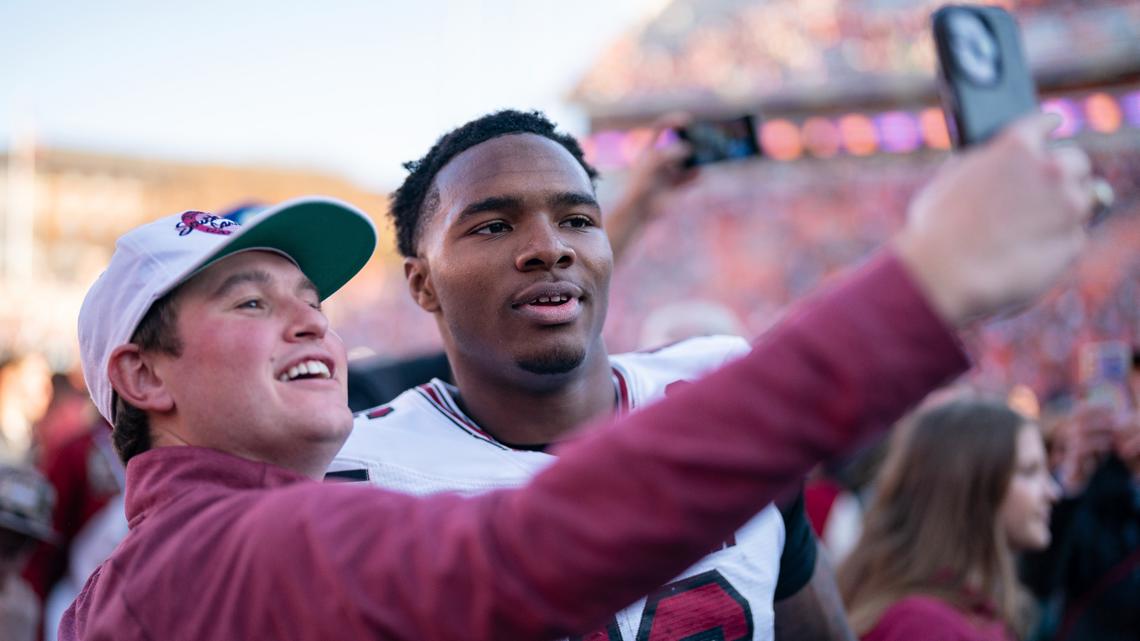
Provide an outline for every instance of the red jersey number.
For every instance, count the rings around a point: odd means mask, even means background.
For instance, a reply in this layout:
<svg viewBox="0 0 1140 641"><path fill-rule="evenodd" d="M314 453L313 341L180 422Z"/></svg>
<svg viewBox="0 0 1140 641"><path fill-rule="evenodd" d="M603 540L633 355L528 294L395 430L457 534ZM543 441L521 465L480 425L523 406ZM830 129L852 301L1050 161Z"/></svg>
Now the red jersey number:
<svg viewBox="0 0 1140 641"><path fill-rule="evenodd" d="M647 598L635 641L738 641L752 639L754 629L751 610L748 603L732 585L715 569L668 584ZM615 620L611 620L605 628L583 637L578 637L573 641L622 641Z"/></svg>

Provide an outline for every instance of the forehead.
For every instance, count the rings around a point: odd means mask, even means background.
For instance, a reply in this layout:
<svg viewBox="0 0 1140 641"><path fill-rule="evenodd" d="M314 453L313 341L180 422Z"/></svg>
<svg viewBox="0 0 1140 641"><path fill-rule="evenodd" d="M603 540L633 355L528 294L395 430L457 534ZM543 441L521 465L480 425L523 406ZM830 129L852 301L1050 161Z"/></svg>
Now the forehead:
<svg viewBox="0 0 1140 641"><path fill-rule="evenodd" d="M578 192L593 194L593 189L586 171L562 145L545 137L533 134L512 134L492 139L470 148L453 158L437 175L434 183L440 197L440 204L443 211L489 197L506 195L523 196L545 192Z"/></svg>
<svg viewBox="0 0 1140 641"><path fill-rule="evenodd" d="M280 280L287 285L309 281L293 261L281 254L266 250L250 250L231 255L214 262L193 277L181 288L183 292L209 294L224 283L232 276L245 272L256 272L265 274L274 280Z"/></svg>

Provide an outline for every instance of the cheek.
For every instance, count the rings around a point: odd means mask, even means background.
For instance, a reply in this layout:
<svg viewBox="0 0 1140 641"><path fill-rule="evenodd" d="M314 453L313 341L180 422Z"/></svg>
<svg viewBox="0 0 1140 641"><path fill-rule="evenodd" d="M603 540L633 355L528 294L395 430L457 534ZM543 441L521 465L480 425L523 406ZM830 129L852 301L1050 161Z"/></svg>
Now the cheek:
<svg viewBox="0 0 1140 641"><path fill-rule="evenodd" d="M1011 485L1010 491L1002 508L1001 519L1004 527L1011 533L1030 533L1035 532L1042 521L1042 511L1045 501L1045 493L1040 484L1032 480L1022 480Z"/></svg>
<svg viewBox="0 0 1140 641"><path fill-rule="evenodd" d="M268 339L265 332L245 331L239 329L219 328L218 329L184 341L184 349L181 359L186 366L200 369L205 368L211 373L210 377L219 380L248 377L250 371L271 366L273 356L272 341Z"/></svg>
<svg viewBox="0 0 1140 641"><path fill-rule="evenodd" d="M613 270L613 256L609 238L604 236L599 239L591 239L590 244L579 250L579 257L587 263L593 271L607 282Z"/></svg>
<svg viewBox="0 0 1140 641"><path fill-rule="evenodd" d="M1025 522L1027 516L1031 510L1032 502L1026 487L1022 482L1016 480L1012 482L1000 509L1000 520L1006 528L1017 528L1018 524Z"/></svg>
<svg viewBox="0 0 1140 641"><path fill-rule="evenodd" d="M347 371L347 349L342 338L334 330L330 329L327 334L325 343L327 348L334 359L334 363L339 371Z"/></svg>
<svg viewBox="0 0 1140 641"><path fill-rule="evenodd" d="M441 311L451 317L461 315L480 317L481 312L505 298L509 294L497 292L496 286L499 279L491 271L476 265L465 268L461 267L433 274L433 283L437 302Z"/></svg>
<svg viewBox="0 0 1140 641"><path fill-rule="evenodd" d="M609 290L614 266L607 238L604 252L592 252L587 254L579 253L579 264L583 266L593 282L594 289L595 305L600 301L604 303L608 302Z"/></svg>

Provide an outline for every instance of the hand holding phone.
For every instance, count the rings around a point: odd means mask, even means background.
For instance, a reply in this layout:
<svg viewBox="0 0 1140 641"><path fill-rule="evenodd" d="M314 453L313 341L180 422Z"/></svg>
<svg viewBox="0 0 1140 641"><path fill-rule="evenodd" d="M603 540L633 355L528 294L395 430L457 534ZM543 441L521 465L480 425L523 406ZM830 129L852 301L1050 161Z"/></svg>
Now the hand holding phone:
<svg viewBox="0 0 1140 641"><path fill-rule="evenodd" d="M957 149L985 142L1013 121L1039 110L1035 85L1025 56L1016 22L1008 12L998 7L947 5L933 14L933 31L939 63L939 91L950 136ZM1091 185L1096 211L1090 225L1095 225L1106 218L1114 201L1114 190L1104 179L1094 178Z"/></svg>
<svg viewBox="0 0 1140 641"><path fill-rule="evenodd" d="M1012 121L1038 110L1035 85L1024 55L1016 22L1008 12L997 7L948 5L933 14L933 29L939 63L939 88L949 131L956 147L965 147L986 141Z"/></svg>

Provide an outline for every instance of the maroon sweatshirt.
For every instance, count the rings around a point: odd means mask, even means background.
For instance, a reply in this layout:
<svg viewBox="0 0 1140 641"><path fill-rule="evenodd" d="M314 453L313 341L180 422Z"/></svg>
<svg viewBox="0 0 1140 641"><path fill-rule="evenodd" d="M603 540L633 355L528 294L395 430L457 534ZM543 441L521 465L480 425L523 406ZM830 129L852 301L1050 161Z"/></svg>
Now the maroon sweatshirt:
<svg viewBox="0 0 1140 641"><path fill-rule="evenodd" d="M899 600L887 609L873 628L862 637L862 641L911 641L915 639L926 641L1016 641L1016 637L991 608L977 607L965 612L947 602L932 596L916 594Z"/></svg>
<svg viewBox="0 0 1140 641"><path fill-rule="evenodd" d="M885 428L927 393L968 366L955 337L933 313L897 259L886 252L846 282L800 307L760 341L749 355L660 402L612 424L600 426L558 449L558 460L525 487L465 498L444 494L419 499L363 485L318 484L284 469L201 448L164 447L136 456L128 465L127 510L132 532L90 580L60 625L62 641L211 641L404 639L473 641L551 639L594 629L609 615L669 580L708 552L818 462Z"/></svg>

